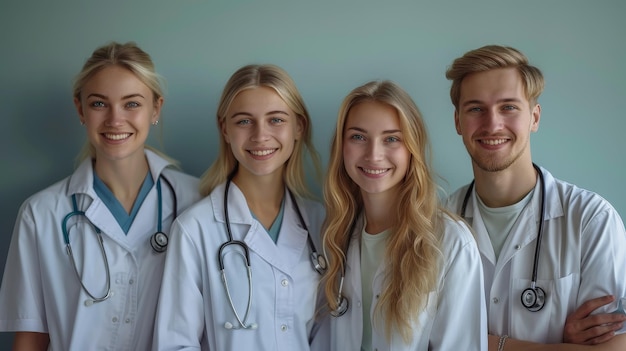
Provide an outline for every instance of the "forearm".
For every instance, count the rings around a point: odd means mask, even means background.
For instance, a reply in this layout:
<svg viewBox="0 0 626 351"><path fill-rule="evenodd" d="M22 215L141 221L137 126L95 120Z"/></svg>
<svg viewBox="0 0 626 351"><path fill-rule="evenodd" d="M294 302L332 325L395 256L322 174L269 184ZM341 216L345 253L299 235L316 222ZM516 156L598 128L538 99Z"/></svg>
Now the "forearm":
<svg viewBox="0 0 626 351"><path fill-rule="evenodd" d="M593 345L561 344L543 344L520 340L509 338L507 338L504 344L503 351L621 351L626 350L626 334L621 334L609 341L602 344ZM500 336L490 335L488 337L488 351L498 351L498 345L500 340Z"/></svg>
<svg viewBox="0 0 626 351"><path fill-rule="evenodd" d="M16 351L43 351L47 350L49 342L49 334L45 333L31 332L17 332L14 337L13 350Z"/></svg>

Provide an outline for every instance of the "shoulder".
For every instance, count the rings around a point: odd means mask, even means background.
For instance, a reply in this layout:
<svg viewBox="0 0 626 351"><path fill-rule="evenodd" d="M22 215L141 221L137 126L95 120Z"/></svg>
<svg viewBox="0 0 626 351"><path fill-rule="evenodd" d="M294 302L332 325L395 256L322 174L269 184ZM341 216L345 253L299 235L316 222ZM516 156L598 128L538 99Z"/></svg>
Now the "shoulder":
<svg viewBox="0 0 626 351"><path fill-rule="evenodd" d="M546 194L551 199L546 201L559 201L563 209L563 214L569 218L579 218L583 222L590 221L598 215L619 216L613 206L605 199L600 195L592 191L580 187L571 183L555 178L548 172L544 170L546 186Z"/></svg>
<svg viewBox="0 0 626 351"><path fill-rule="evenodd" d="M471 230L467 224L462 220L458 218L454 218L445 212L441 211L440 215L442 236L441 237L443 252L445 256L457 251L469 249L473 250L476 246L475 240Z"/></svg>
<svg viewBox="0 0 626 351"><path fill-rule="evenodd" d="M450 195L448 197L444 198L442 202L444 207L450 211L454 213L460 213L461 208L466 195L469 188L469 184L466 184L455 191Z"/></svg>
<svg viewBox="0 0 626 351"><path fill-rule="evenodd" d="M325 209L322 203L318 201L312 199L306 198L300 198L297 200L302 209L303 214L312 219L316 219L319 218L323 219L325 215Z"/></svg>
<svg viewBox="0 0 626 351"><path fill-rule="evenodd" d="M46 188L41 190L30 196L22 203L22 208L28 207L32 208L41 209L49 208L47 209L56 208L60 200L64 198L69 198L68 190L68 184L70 177L66 177L66 178L51 185Z"/></svg>
<svg viewBox="0 0 626 351"><path fill-rule="evenodd" d="M174 168L168 167L163 169L162 174L165 177L171 182L181 186L192 188L197 190L199 186L199 178L183 172Z"/></svg>

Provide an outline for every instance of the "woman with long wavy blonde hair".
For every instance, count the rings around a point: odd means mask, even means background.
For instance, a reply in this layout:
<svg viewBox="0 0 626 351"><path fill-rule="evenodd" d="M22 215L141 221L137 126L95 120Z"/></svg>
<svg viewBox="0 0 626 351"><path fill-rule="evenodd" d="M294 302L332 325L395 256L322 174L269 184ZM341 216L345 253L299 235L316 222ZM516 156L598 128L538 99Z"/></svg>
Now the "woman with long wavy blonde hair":
<svg viewBox="0 0 626 351"><path fill-rule="evenodd" d="M486 347L486 322L482 272L479 253L469 228L459 219L445 212L439 203L436 184L430 163L430 150L426 127L417 106L402 88L390 81L373 81L355 89L344 99L338 115L324 191L327 216L324 224L323 241L330 266L323 280L326 299L331 312L329 333L333 350L384 350L388 349L425 350L480 350ZM342 307L348 308L341 316ZM350 303L342 304L344 298Z"/></svg>

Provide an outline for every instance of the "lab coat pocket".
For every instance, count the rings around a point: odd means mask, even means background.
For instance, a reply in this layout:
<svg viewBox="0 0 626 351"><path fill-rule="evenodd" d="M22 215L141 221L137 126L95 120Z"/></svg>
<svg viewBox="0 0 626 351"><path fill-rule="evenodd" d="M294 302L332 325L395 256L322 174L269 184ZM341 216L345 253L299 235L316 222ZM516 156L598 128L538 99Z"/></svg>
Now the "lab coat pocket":
<svg viewBox="0 0 626 351"><path fill-rule="evenodd" d="M524 340L546 343L557 343L562 342L562 337L563 329L569 308L575 303L577 291L574 287L579 283L579 274L571 274L564 277L552 280L537 280L536 286L542 288L545 292L545 303L543 308L535 312L532 312L522 305L521 297L524 290L531 286L531 281L528 279L515 279L510 294L510 316L509 316L511 328L509 332L512 337Z"/></svg>

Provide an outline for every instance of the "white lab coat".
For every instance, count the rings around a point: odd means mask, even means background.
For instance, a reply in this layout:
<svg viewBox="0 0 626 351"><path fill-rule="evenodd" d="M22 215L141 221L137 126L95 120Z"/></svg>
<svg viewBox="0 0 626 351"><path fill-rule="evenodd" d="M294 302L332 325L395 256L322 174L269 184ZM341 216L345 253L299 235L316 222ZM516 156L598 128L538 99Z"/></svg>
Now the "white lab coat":
<svg viewBox="0 0 626 351"><path fill-rule="evenodd" d="M413 351L440 350L454 351L459 350L475 351L487 349L486 316L483 285L483 277L479 253L469 228L461 221L456 222L446 215L442 243L443 261L439 275L437 289L429 294L427 307L418 314L413 329L413 337L407 345L399 333L394 333L390 341L386 337L382 326L372 330L372 349L380 351L387 350L409 350ZM349 308L344 315L336 318L328 316L322 329L323 333L330 333L330 351L358 351L361 347L363 324L363 313L369 313L374 322L375 297L370 311L363 311L362 305L360 259L360 236L363 221L361 217L352 234L348 251L343 294L349 301ZM383 263L378 269L373 280L373 296L381 294L384 287L384 271L386 267ZM328 350L323 346L318 346L319 351Z"/></svg>
<svg viewBox="0 0 626 351"><path fill-rule="evenodd" d="M514 338L541 343L561 343L566 317L587 300L609 294L619 297L626 296L626 235L623 223L615 209L605 200L598 195L554 178L548 171L542 168L546 191L544 229L539 258L537 286L543 288L547 294L545 307L537 312L527 311L521 303L521 295L524 289L530 287L541 203L541 188L538 180L532 198L509 233L497 263L490 239L476 203L476 195L474 190L467 204L465 217L475 230L484 268L489 330L492 335L508 335ZM449 200L448 208L459 214L467 189L466 185L454 193ZM600 309L596 312L611 312L616 309L616 303Z"/></svg>
<svg viewBox="0 0 626 351"><path fill-rule="evenodd" d="M218 264L218 248L228 240L224 212L224 196L225 184L221 184L208 196L193 206L176 220L172 227L172 240L167 255L156 324L154 350L212 350L216 351L237 350L308 350L313 331L317 288L320 276L312 267L306 230L301 226L290 197L286 195L283 220L277 243L273 241L259 222L252 217L243 194L235 184L231 182L228 200L229 216L233 239L245 242L249 248L252 277L252 301L248 323L257 323L258 329L225 329L225 322L239 326L226 295ZM224 265L233 302L243 320L248 298L248 281L245 267L236 247L231 246L225 249ZM319 234L324 214L321 204L302 199L296 199L316 248L320 248Z"/></svg>
<svg viewBox="0 0 626 351"><path fill-rule="evenodd" d="M21 206L14 229L0 292L0 331L30 331L50 333L50 350L150 350L152 341L153 325L165 254L153 252L149 238L157 231L157 192L154 185L145 199L127 235L123 231L106 206L93 190L93 170L91 160L85 160L71 176L30 197ZM71 195L77 193L78 210L85 211L86 217L102 231L102 237L110 268L112 298L86 307L84 303L89 297L82 289L68 255L61 228L62 219L73 210ZM106 293L106 273L102 256L94 229L82 216L74 216L68 226L70 242L78 269L85 285L94 296L101 297ZM168 162L151 151L145 150L154 182L161 173L171 182L176 194L178 213L200 198L197 178L166 168ZM163 215L162 230L167 234L173 219L173 195L166 182L162 181Z"/></svg>

